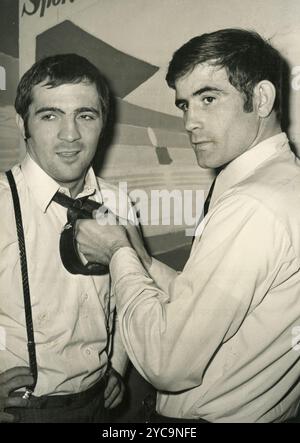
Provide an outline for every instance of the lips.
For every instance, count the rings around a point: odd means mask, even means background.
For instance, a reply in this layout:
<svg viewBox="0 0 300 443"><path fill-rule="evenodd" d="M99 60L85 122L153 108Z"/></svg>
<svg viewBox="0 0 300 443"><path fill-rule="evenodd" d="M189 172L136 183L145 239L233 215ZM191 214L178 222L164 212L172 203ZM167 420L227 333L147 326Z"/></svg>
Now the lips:
<svg viewBox="0 0 300 443"><path fill-rule="evenodd" d="M71 157L79 153L81 151L64 151L62 152L57 152L57 155L65 157Z"/></svg>
<svg viewBox="0 0 300 443"><path fill-rule="evenodd" d="M210 144L213 142L209 140L204 140L202 141L192 142L193 148L196 149L204 149L206 145Z"/></svg>
<svg viewBox="0 0 300 443"><path fill-rule="evenodd" d="M56 154L59 160L62 162L72 163L77 162L78 159L80 158L79 155L81 151L79 150L66 150L64 151L60 151L56 152Z"/></svg>

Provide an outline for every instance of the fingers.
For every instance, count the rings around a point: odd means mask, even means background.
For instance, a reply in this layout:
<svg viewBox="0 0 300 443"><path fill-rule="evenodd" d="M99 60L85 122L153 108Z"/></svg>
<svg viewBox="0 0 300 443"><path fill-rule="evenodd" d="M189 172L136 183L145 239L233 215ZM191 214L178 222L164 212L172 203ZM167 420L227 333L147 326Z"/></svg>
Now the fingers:
<svg viewBox="0 0 300 443"><path fill-rule="evenodd" d="M9 382L12 379L19 376L26 376L31 375L31 373L30 369L31 368L19 366L21 367L15 367L1 373L0 376L0 384Z"/></svg>
<svg viewBox="0 0 300 443"><path fill-rule="evenodd" d="M105 400L104 407L110 409L111 407L111 406L115 400L118 395L120 391L120 388L116 386L110 393L108 396Z"/></svg>
<svg viewBox="0 0 300 443"><path fill-rule="evenodd" d="M6 413L2 412L0 412L0 423L12 423L16 421L16 417L15 417L11 414Z"/></svg>
<svg viewBox="0 0 300 443"><path fill-rule="evenodd" d="M9 397L5 400L4 409L12 407L17 407L24 408L28 407L29 403L29 401L18 396L19 397L10 396L12 397Z"/></svg>
<svg viewBox="0 0 300 443"><path fill-rule="evenodd" d="M106 408L110 409L115 407L122 402L125 389L124 386L121 376L117 375L115 371L112 370L106 387L104 395L105 401L105 408Z"/></svg>
<svg viewBox="0 0 300 443"><path fill-rule="evenodd" d="M12 392L23 387L30 386L34 383L34 380L32 376L26 376L22 375L24 376L17 376L12 379L4 385L2 387L1 391L8 395Z"/></svg>
<svg viewBox="0 0 300 443"><path fill-rule="evenodd" d="M121 389L119 393L113 398L112 399L108 406L104 406L108 409L111 409L116 407L122 402L124 394L124 391Z"/></svg>
<svg viewBox="0 0 300 443"><path fill-rule="evenodd" d="M120 403L121 403L123 396L122 390L120 382L118 382L113 388L113 389L109 391L109 394L105 394L105 408L110 409L116 406Z"/></svg>
<svg viewBox="0 0 300 443"><path fill-rule="evenodd" d="M16 396L4 397L0 397L0 412L5 410L6 408L13 407L19 407L24 408L28 407L29 403L29 401L25 399L24 399L20 396L18 396L14 395Z"/></svg>
<svg viewBox="0 0 300 443"><path fill-rule="evenodd" d="M105 403L105 407L109 407L109 406L118 394L120 390L118 377L117 376L114 372L114 370L111 370L105 390L104 395Z"/></svg>
<svg viewBox="0 0 300 443"><path fill-rule="evenodd" d="M20 388L32 385L34 382L33 376L30 373L30 369L26 367L16 367L8 370L0 374L0 397L6 397L12 392Z"/></svg>
<svg viewBox="0 0 300 443"><path fill-rule="evenodd" d="M105 389L104 396L105 399L109 398L109 397L112 393L118 383L118 379L116 375L114 373L110 373L107 384Z"/></svg>
<svg viewBox="0 0 300 443"><path fill-rule="evenodd" d="M0 399L0 423L3 422L9 422L7 423L19 421L17 416L15 415L10 414L6 412L4 412L5 409L10 408L24 408L28 407L29 402L21 397L8 397L4 399Z"/></svg>
<svg viewBox="0 0 300 443"><path fill-rule="evenodd" d="M18 417L3 411L7 408L18 407L23 408L28 406L28 401L19 396L9 396L10 393L18 389L23 387L32 385L34 381L32 376L28 367L14 367L0 374L0 423L12 423L18 421Z"/></svg>

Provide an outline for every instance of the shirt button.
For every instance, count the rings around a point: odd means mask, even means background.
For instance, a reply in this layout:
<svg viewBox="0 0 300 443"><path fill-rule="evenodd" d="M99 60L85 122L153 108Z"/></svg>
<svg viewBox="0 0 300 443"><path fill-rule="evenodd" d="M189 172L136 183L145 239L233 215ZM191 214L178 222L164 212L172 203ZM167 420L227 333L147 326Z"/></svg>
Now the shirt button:
<svg viewBox="0 0 300 443"><path fill-rule="evenodd" d="M42 313L38 315L38 322L40 325L44 323L45 323L45 322L47 318L47 313Z"/></svg>
<svg viewBox="0 0 300 443"><path fill-rule="evenodd" d="M86 349L86 353L87 355L91 355L91 350L90 349Z"/></svg>
<svg viewBox="0 0 300 443"><path fill-rule="evenodd" d="M87 301L89 297L88 294L85 293L81 295L81 304L83 304Z"/></svg>

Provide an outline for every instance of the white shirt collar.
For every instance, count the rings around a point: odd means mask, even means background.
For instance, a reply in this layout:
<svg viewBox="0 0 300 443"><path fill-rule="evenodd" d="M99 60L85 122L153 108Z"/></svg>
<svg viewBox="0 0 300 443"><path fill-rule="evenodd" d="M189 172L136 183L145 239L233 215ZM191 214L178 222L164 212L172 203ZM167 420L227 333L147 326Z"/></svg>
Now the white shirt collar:
<svg viewBox="0 0 300 443"><path fill-rule="evenodd" d="M274 155L277 155L282 152L290 149L286 134L282 132L263 141L241 155L228 164L220 173L216 180L212 197L210 203L210 208L212 208L214 204L220 196L230 188L245 178L263 163Z"/></svg>
<svg viewBox="0 0 300 443"><path fill-rule="evenodd" d="M44 213L50 204L54 195L58 190L70 196L69 189L62 187L54 180L32 159L28 153L20 165L24 178L34 197L37 203ZM97 201L102 204L102 195L95 175L91 166L87 172L83 191L76 197L89 196L97 193Z"/></svg>

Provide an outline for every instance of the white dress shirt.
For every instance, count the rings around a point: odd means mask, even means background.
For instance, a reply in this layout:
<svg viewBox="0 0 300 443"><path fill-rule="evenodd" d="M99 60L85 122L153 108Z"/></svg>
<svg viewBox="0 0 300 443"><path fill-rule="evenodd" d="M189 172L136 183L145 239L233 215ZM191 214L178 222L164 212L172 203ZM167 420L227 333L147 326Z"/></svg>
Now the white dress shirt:
<svg viewBox="0 0 300 443"><path fill-rule="evenodd" d="M154 259L148 274L141 265L134 250L130 248L122 248L113 257L110 266L122 337L130 358L141 374L158 388L157 411L165 416L197 419L202 418L212 422L262 422L281 421L294 415L300 398L300 350L295 344L295 333L300 327L300 162L291 151L285 134L281 133L259 144L230 163L217 178L209 211L197 230L197 235L189 259L180 275Z"/></svg>
<svg viewBox="0 0 300 443"><path fill-rule="evenodd" d="M108 313L109 306L110 282L110 275L94 276L72 275L63 267L59 253L59 240L62 229L67 220L67 209L52 201L54 194L59 190L70 196L68 189L62 188L39 167L28 155L20 166L14 166L13 171L19 194L25 235L29 279L38 369L38 380L34 394L38 396L43 395L75 393L85 390L94 384L105 372L107 364L107 337L106 326L108 315L112 326L115 303L113 295L110 304L110 316ZM28 366L28 356L25 317L18 245L11 192L5 176L0 174L0 204L2 216L1 224L0 247L1 260L0 267L0 373L16 366ZM83 191L78 197L88 195L110 208L118 213L118 196L116 188L95 177L91 167L87 174ZM124 372L127 360L123 345L117 330L114 339L112 365L120 373ZM126 205L120 205L121 216L126 217Z"/></svg>

